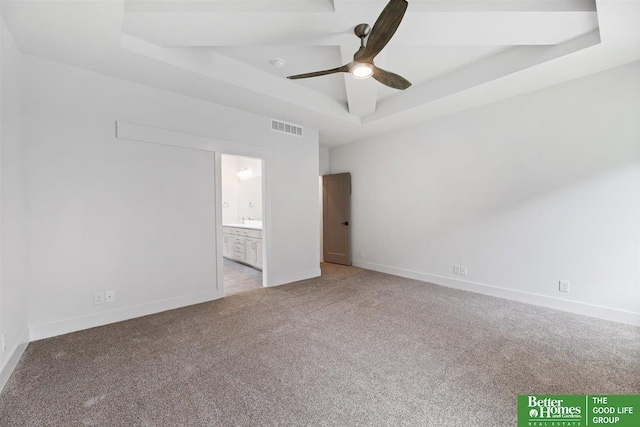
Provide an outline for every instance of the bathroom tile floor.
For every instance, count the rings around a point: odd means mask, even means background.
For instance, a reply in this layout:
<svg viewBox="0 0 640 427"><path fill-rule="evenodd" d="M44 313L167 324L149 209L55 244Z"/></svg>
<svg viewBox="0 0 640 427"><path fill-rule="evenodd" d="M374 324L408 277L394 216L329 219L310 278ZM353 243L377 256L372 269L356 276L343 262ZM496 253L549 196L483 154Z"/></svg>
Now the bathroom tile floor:
<svg viewBox="0 0 640 427"><path fill-rule="evenodd" d="M224 268L223 272L224 276L224 295L227 296L241 292L262 288L262 271L257 270L239 263L224 258Z"/></svg>

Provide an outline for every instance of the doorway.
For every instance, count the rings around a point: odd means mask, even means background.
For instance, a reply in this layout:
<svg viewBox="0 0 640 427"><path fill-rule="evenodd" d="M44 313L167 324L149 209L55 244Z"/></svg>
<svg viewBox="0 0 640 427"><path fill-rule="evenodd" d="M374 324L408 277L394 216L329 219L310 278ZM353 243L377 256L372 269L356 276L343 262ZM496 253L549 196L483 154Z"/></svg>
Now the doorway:
<svg viewBox="0 0 640 427"><path fill-rule="evenodd" d="M322 205L323 209L322 225L323 225L322 245L323 261L327 262L351 266L350 219L351 177L350 173L340 173L342 174L326 175L322 177L323 185L322 195L323 199Z"/></svg>
<svg viewBox="0 0 640 427"><path fill-rule="evenodd" d="M263 224L264 210L263 160L259 158L222 154L221 159L222 237L222 273L223 297L243 292L262 288L264 284L265 237Z"/></svg>

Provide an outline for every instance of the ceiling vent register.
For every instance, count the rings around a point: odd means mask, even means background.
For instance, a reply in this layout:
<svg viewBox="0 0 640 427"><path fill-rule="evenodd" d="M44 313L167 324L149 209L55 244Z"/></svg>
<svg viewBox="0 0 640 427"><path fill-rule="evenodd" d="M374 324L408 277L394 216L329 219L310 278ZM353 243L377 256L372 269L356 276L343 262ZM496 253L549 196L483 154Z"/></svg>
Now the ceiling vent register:
<svg viewBox="0 0 640 427"><path fill-rule="evenodd" d="M285 133L296 136L301 137L303 136L303 127L275 120L271 119L271 127L272 131Z"/></svg>

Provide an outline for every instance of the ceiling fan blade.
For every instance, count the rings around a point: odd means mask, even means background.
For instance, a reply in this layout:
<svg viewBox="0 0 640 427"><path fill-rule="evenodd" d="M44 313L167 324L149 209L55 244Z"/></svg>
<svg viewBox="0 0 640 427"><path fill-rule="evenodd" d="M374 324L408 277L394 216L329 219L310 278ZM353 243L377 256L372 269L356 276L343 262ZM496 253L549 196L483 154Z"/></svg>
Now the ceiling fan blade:
<svg viewBox="0 0 640 427"><path fill-rule="evenodd" d="M381 13L373 27L370 34L363 54L360 60L366 62L373 60L388 43L394 35L402 20L406 11L408 4L406 0L390 0L387 5Z"/></svg>
<svg viewBox="0 0 640 427"><path fill-rule="evenodd" d="M348 65L344 65L344 66L332 69L314 72L296 75L286 77L289 79L301 79L315 77L332 74L342 72L349 72L349 68Z"/></svg>
<svg viewBox="0 0 640 427"><path fill-rule="evenodd" d="M404 90L410 87L413 84L401 76L391 72L375 67L373 75L373 78L379 82L385 85L395 89Z"/></svg>

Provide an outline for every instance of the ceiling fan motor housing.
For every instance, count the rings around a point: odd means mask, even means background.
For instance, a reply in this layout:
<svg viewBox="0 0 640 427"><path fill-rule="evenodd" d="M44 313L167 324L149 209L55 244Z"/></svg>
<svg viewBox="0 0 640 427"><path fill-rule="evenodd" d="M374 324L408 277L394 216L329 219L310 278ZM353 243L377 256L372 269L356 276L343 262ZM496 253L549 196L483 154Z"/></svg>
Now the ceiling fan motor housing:
<svg viewBox="0 0 640 427"><path fill-rule="evenodd" d="M354 34L355 32L356 36L362 39L366 37L370 34L371 28L368 24L364 23L357 25L354 29Z"/></svg>

